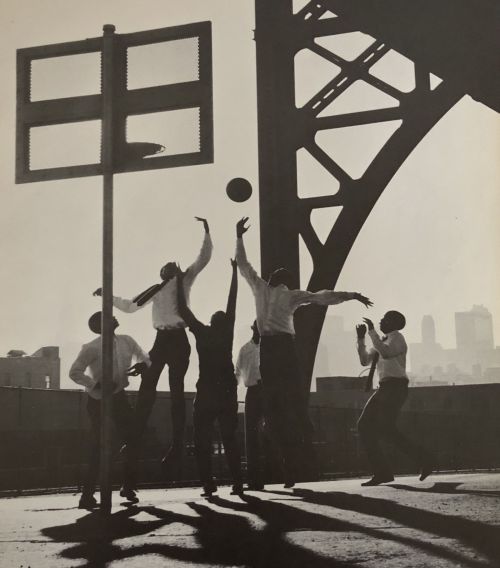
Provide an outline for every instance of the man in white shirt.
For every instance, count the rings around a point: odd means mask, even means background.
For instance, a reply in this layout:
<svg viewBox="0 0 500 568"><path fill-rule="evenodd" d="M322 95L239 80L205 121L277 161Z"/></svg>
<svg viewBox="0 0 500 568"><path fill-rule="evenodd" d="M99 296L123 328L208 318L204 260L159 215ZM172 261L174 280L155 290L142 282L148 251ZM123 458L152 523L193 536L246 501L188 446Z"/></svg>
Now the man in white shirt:
<svg viewBox="0 0 500 568"><path fill-rule="evenodd" d="M260 436L264 419L262 384L260 370L260 336L256 321L251 325L252 337L240 350L235 367L236 378L247 387L245 402L245 439L247 466L248 488L252 490L264 490L262 467L262 447Z"/></svg>
<svg viewBox="0 0 500 568"><path fill-rule="evenodd" d="M325 290L314 292L292 289L291 274L285 269L281 268L272 273L267 282L258 275L247 259L242 235L249 229L245 225L249 218L242 218L236 225L237 240L236 247L236 260L241 273L251 287L255 299L258 330L260 334L260 370L263 382L264 404L266 424L273 439L281 453L286 487L294 487L299 463L298 448L300 444L305 423L302 384L294 341L295 335L293 316L298 307L309 304L328 305L338 304L350 300L357 300L367 307L372 305L370 300L358 293Z"/></svg>
<svg viewBox="0 0 500 568"><path fill-rule="evenodd" d="M133 413L124 391L129 383L128 376L146 369L150 364L150 358L129 335L114 335L113 358L113 377L112 416L118 433L127 446L125 455L123 487L120 492L121 496L132 502L138 502L135 491L135 473L136 449L131 442L134 436L133 429ZM94 497L99 466L100 450L100 400L102 396L101 384L102 376L101 341L101 312L95 312L88 321L90 329L100 336L84 345L70 369L69 376L74 382L85 387L88 396L87 409L91 425L91 443L88 470L79 504L80 508L90 509L98 505ZM119 324L114 317L114 330ZM137 363L131 368L132 362Z"/></svg>
<svg viewBox="0 0 500 568"><path fill-rule="evenodd" d="M191 349L185 329L186 325L177 310L177 282L176 278L177 266L175 262L167 262L159 272L163 283L152 286L131 300L113 296L113 305L122 311L132 313L152 303L152 314L153 326L157 332L154 344L149 354L152 362L150 369L142 378L135 410L137 426L136 431L139 438L143 434L156 397L156 386L166 364L169 369L169 384L171 396L171 412L173 437L172 444L167 454L163 459L163 464L167 470L173 467L179 475L179 468L184 446L185 415L184 378L188 368ZM187 268L184 280L184 291L189 306L190 290L197 276L209 262L213 248L208 225L206 219L195 217L204 224L205 234L204 239L198 258ZM100 288L93 294L101 295Z"/></svg>
<svg viewBox="0 0 500 568"><path fill-rule="evenodd" d="M358 422L358 430L373 471L373 478L361 484L365 486L374 486L394 480L393 472L379 444L381 439L391 442L401 451L412 457L421 470L420 480L424 480L432 471L432 459L429 453L402 434L397 428L396 422L408 393L408 380L406 369L407 344L400 330L404 328L406 323L405 317L400 312L392 310L386 313L380 322L380 328L386 337L380 338L371 320L364 318L365 325L356 325L358 355L362 365L376 366L379 378L379 387L366 404ZM365 348L366 327L374 348L369 351Z"/></svg>

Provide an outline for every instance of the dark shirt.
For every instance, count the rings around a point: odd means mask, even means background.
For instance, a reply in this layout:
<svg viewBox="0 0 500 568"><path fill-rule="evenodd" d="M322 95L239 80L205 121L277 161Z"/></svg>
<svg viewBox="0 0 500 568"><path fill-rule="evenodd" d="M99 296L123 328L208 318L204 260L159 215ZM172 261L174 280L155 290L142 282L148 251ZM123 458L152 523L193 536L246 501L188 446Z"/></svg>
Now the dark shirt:
<svg viewBox="0 0 500 568"><path fill-rule="evenodd" d="M182 285L177 287L178 296L177 296L179 312L196 339L196 343L199 360L199 379L196 386L198 393L203 392L215 394L222 394L227 393L236 395L237 382L235 376L232 355L237 289L237 273L236 264L233 262L231 283L225 315L225 320L220 322L216 327L204 325L196 318L187 305Z"/></svg>
<svg viewBox="0 0 500 568"><path fill-rule="evenodd" d="M194 335L196 340L196 344L199 360L199 379L197 383L197 389L204 386L210 386L212 389L233 387L236 388L237 382L235 376L232 358L233 331L232 325L228 325L222 332L214 330L211 326L205 325L197 321L190 324L190 330Z"/></svg>

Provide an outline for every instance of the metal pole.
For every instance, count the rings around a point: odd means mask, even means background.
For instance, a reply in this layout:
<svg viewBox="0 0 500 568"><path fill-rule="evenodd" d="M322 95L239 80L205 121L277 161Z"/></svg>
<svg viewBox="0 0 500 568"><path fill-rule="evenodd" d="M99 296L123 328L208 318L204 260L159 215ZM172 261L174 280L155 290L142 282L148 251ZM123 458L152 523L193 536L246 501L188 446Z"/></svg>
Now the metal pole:
<svg viewBox="0 0 500 568"><path fill-rule="evenodd" d="M111 431L112 397L114 332L113 327L112 300L113 288L113 132L114 48L114 38L115 26L106 24L103 28L102 61L102 99L103 103L102 122L102 154L103 176L103 248L102 325L102 379L100 468L100 489L101 493L100 508L102 513L110 514L112 505L111 466Z"/></svg>

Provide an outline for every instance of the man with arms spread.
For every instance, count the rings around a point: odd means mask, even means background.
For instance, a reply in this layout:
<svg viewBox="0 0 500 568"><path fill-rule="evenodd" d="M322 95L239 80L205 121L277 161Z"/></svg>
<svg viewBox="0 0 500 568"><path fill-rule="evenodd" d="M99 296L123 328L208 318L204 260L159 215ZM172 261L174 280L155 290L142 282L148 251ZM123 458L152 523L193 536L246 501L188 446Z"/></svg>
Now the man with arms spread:
<svg viewBox="0 0 500 568"><path fill-rule="evenodd" d="M165 365L169 366L169 384L171 396L171 405L173 436L172 446L162 462L168 468L174 466L177 470L182 456L184 444L185 414L184 380L189 364L190 346L185 329L186 325L177 308L177 282L175 277L177 271L176 262L167 262L160 271L162 282L149 288L132 300L113 296L113 305L124 312L133 313L152 302L152 313L153 325L157 332L154 344L150 352L151 366L147 373L143 374L136 405L136 432L138 439L142 436L155 400L157 383ZM213 247L206 219L195 217L204 224L205 234L203 244L197 259L186 271L183 282L187 303L193 282L210 260ZM100 296L101 288L93 293Z"/></svg>
<svg viewBox="0 0 500 568"><path fill-rule="evenodd" d="M264 405L266 424L282 455L284 469L285 487L292 487L295 483L298 466L298 449L301 439L302 426L305 422L301 402L301 379L294 341L295 335L293 316L298 307L307 304L332 305L355 299L367 307L372 305L370 300L358 293L325 290L314 292L291 289L291 273L282 267L271 274L268 282L259 277L247 259L242 236L249 229L245 225L249 218L242 218L237 224L236 260L242 275L250 285L255 298L257 317L257 324L260 334L260 369L263 383Z"/></svg>

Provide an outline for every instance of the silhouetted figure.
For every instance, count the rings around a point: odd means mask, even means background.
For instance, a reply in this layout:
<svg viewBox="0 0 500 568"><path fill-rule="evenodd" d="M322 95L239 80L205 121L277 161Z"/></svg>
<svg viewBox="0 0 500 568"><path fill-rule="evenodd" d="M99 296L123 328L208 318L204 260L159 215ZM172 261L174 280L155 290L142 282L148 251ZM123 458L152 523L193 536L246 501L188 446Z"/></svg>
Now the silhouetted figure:
<svg viewBox="0 0 500 568"><path fill-rule="evenodd" d="M294 313L298 307L308 304L331 305L350 300L356 300L367 306L373 305L370 300L358 293L325 290L314 292L292 289L291 273L282 267L271 274L268 282L259 277L247 259L242 236L249 229L245 225L249 218L242 218L237 224L236 260L242 275L250 285L255 298L258 329L260 333L260 368L263 384L265 420L270 433L281 454L286 487L292 487L295 483L297 474L299 455L298 449L301 443L304 426L307 422L305 406L302 402L302 384L295 345Z"/></svg>
<svg viewBox="0 0 500 568"><path fill-rule="evenodd" d="M432 460L429 453L402 434L398 429L396 424L399 413L408 395L408 382L406 367L407 344L400 331L405 327L406 321L402 313L395 311L388 311L380 322L380 329L386 335L380 339L371 320L364 318L365 325L356 325L358 354L362 365L372 364L372 371L376 366L379 377L379 387L366 404L358 422L358 430L373 471L373 478L361 485L371 486L394 481L393 471L379 444L380 440L388 441L406 454L412 457L421 469L420 480L424 480L432 471ZM366 327L374 347L369 351L365 348Z"/></svg>
<svg viewBox="0 0 500 568"><path fill-rule="evenodd" d="M235 373L238 380L243 382L247 388L245 400L245 435L247 466L248 488L252 490L264 490L264 484L262 468L263 447L262 446L261 433L264 420L264 413L262 384L260 370L260 336L256 321L251 325L252 333L252 338L241 348L236 362Z"/></svg>
<svg viewBox="0 0 500 568"><path fill-rule="evenodd" d="M127 444L124 454L123 486L120 492L121 496L132 502L138 501L135 491L136 479L136 446L132 443L134 426L133 413L124 390L129 384L128 376L145 371L150 364L150 359L133 338L127 335L115 335L113 343L112 417L118 433L123 442ZM79 504L80 508L94 508L97 504L94 495L99 468L100 454L100 436L102 387L101 325L101 312L96 312L90 318L88 324L90 329L100 337L84 345L70 369L69 376L75 382L83 386L88 394L87 409L91 425L91 441L88 470ZM119 325L117 320L113 317L114 329ZM136 364L131 366L134 359Z"/></svg>
<svg viewBox="0 0 500 568"><path fill-rule="evenodd" d="M177 287L175 262L167 262L160 271L161 283L152 286L131 300L115 297L112 302L116 308L131 314L152 302L153 327L157 330L155 342L149 354L152 364L147 373L143 374L135 409L137 425L136 430L138 437L141 437L146 428L148 419L155 401L157 384L165 365L169 367L169 384L171 396L171 409L173 436L172 445L163 460L163 464L169 471L172 467L178 477L179 469L184 447L185 414L184 378L188 368L191 348L185 330L186 324L178 312L176 294ZM195 217L204 224L205 235L201 250L195 262L187 269L183 282L185 295L188 303L191 288L196 277L208 263L211 257L212 245L207 220ZM100 288L94 294L101 295Z"/></svg>
<svg viewBox="0 0 500 568"><path fill-rule="evenodd" d="M194 404L193 420L194 424L195 450L200 476L204 491L203 495L208 496L218 490L212 476L212 438L214 423L218 422L227 462L233 481L233 494L243 493L240 456L236 435L238 421L237 382L235 376L232 355L237 289L237 263L232 260L232 276L226 311L217 311L212 315L209 326L202 324L187 306L182 284L185 276L179 269L177 276L178 309L180 314L195 337L199 361L199 378L196 385L197 392Z"/></svg>

